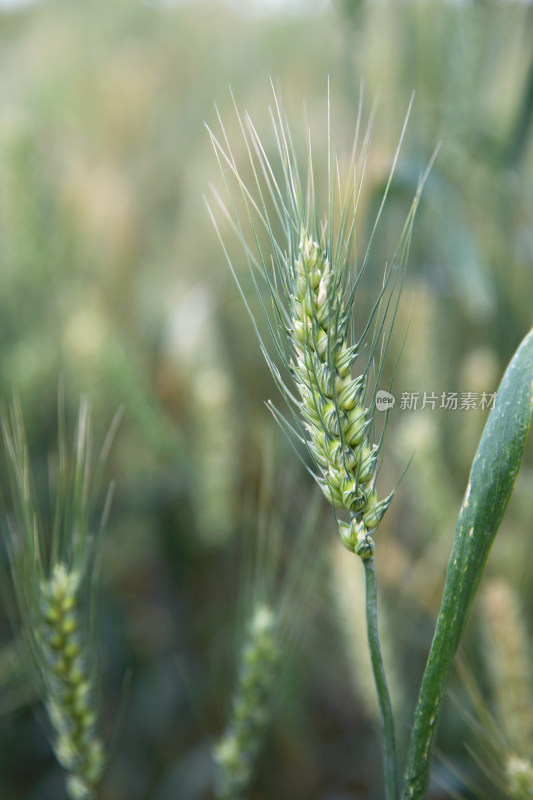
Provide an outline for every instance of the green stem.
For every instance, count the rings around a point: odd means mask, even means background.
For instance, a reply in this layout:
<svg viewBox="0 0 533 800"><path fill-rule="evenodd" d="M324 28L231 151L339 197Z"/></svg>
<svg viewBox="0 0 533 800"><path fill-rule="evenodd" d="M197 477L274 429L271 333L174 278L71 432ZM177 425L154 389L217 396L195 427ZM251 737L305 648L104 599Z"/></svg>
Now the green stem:
<svg viewBox="0 0 533 800"><path fill-rule="evenodd" d="M383 740L384 766L386 800L397 800L399 791L396 759L394 725L392 709L380 647L377 614L377 590L374 557L363 559L365 574L366 596L366 610L367 632L372 665L379 703Z"/></svg>

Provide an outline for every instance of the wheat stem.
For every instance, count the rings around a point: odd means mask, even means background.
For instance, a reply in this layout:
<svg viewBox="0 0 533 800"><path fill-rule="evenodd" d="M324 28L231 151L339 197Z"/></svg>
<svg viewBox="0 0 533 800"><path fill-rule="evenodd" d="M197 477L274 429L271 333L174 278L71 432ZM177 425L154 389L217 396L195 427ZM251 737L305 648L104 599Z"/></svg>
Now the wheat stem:
<svg viewBox="0 0 533 800"><path fill-rule="evenodd" d="M372 665L378 698L383 738L385 793L386 800L397 800L399 793L393 713L391 703L380 646L377 613L377 587L374 558L375 557L362 558L365 571L367 632Z"/></svg>

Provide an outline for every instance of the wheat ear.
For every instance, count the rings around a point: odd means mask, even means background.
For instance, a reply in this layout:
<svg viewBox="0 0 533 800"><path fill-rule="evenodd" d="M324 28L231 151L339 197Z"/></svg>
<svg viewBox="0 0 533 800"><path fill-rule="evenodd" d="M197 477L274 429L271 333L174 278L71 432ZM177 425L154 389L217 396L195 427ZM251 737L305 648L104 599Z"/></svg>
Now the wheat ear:
<svg viewBox="0 0 533 800"><path fill-rule="evenodd" d="M71 800L93 800L104 771L106 760L103 743L97 732L98 710L97 664L95 658L94 633L95 601L94 582L99 550L100 532L109 507L106 500L101 520L92 533L91 512L102 474L102 468L117 424L112 425L93 476L91 469L91 441L89 409L85 403L81 403L73 460L68 459L64 428L64 412L60 408L60 427L57 469L50 471L56 497L51 539L44 535L32 486L27 442L20 406L15 400L9 414L4 416L2 426L12 486L13 514L10 526L9 557L12 585L7 593L14 623L19 632L24 661L36 690L45 705L51 729L51 743L58 761L66 772L66 789Z"/></svg>
<svg viewBox="0 0 533 800"><path fill-rule="evenodd" d="M359 354L355 348L348 345L347 336L350 319L343 306L342 296L324 248L303 233L293 271L293 290L290 295L291 326L288 330L295 356L289 364L301 399L299 405L308 435L306 443L320 470L319 482L325 496L335 508L344 509L352 514L350 522L339 521L339 531L345 547L363 557L370 557L375 550L370 533L377 528L392 499L392 493L382 501L378 501L375 485L378 464L379 446L369 442L372 419L370 409L363 404L366 385L366 374L353 377L352 368Z"/></svg>

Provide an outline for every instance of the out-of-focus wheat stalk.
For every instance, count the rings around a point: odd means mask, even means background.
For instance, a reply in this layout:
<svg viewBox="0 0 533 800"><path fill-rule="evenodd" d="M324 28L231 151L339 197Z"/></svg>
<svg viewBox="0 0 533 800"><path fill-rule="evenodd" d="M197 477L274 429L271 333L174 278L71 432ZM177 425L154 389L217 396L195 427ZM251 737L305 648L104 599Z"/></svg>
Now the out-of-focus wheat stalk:
<svg viewBox="0 0 533 800"><path fill-rule="evenodd" d="M485 651L497 716L509 744L520 757L531 756L533 737L533 709L531 656L527 631L516 593L509 583L503 579L497 579L487 584L482 596L483 627L485 642Z"/></svg>
<svg viewBox="0 0 533 800"><path fill-rule="evenodd" d="M322 542L319 536L319 493L298 513L298 483L288 470L274 475L272 457L267 455L265 459L265 471L261 478L258 506L250 515L250 532L244 547L245 568L241 577L241 614L244 624L236 666L237 675L225 730L213 752L218 769L215 790L220 800L241 800L249 791L256 762L262 749L269 724L282 694L289 663L301 640L306 624L318 570L322 563ZM295 516L299 517L299 526L293 531L288 527ZM278 497L278 503L272 504L272 496Z"/></svg>
<svg viewBox="0 0 533 800"><path fill-rule="evenodd" d="M261 742L262 735L269 718L272 691L280 655L278 624L275 612L266 604L258 603L252 612L248 630L240 659L239 673L229 721L226 731L215 749L214 756L220 770L216 793L219 800L238 800L248 785Z"/></svg>
<svg viewBox="0 0 533 800"><path fill-rule="evenodd" d="M501 761L506 789L511 797L520 800L530 800L533 796L533 674L528 634L516 592L507 580L499 579L489 582L483 594L482 613L485 650L498 728L503 746L496 745L497 757Z"/></svg>

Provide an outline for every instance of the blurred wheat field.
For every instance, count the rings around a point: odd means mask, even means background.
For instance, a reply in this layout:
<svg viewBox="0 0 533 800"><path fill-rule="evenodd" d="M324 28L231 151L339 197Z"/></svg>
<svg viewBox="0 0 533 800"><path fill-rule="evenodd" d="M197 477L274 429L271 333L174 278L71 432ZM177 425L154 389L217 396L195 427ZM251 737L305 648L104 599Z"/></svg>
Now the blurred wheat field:
<svg viewBox="0 0 533 800"><path fill-rule="evenodd" d="M66 386L67 425L73 428L80 393L92 402L95 432L103 435L119 405L125 411L107 470L117 489L104 540L100 601L104 734L109 742L117 733L100 800L200 800L213 797L213 748L226 723L253 580L269 582L268 570L286 570L315 489L263 403L277 395L203 202L211 183L220 191L216 162L204 123L215 126L218 108L233 143L240 139L231 96L251 114L271 154L277 146L269 128L270 78L282 95L298 149L305 153L308 127L312 128L318 180L324 182L329 82L336 149L347 164L361 95L365 120L375 111L370 152L358 213L360 247L367 242L412 92L416 94L400 158L361 292L364 303L379 286L419 179L439 140L443 144L421 198L386 376L397 366L382 485L390 490L413 457L382 525L378 555L387 659L394 677L400 758L405 754L412 712L439 601L455 523L470 465L488 412L479 399L496 391L505 364L533 320L533 12L530 4L509 2L442 3L341 0L276 14L245 14L247 3L53 2L0 12L0 390L5 403L16 389L25 415L36 492L45 510L49 502L47 466L57 438L58 382ZM360 625L346 618L346 603L358 604L357 563L352 566L354 586L338 560L335 524L325 513L309 541L317 556L312 570L303 558L301 581L309 584L292 631L268 730L249 796L252 800L380 799L380 747ZM46 723L14 645L6 607L0 611L0 796L8 800L63 798L62 777L46 738ZM441 729L431 797L506 797L499 783L504 766L486 774L468 753L478 747L477 708L464 681L456 677ZM530 541L532 454L530 446L489 565L490 577L511 582L530 640L533 605ZM480 643L486 624L476 605L462 653L490 714L498 716L493 663ZM251 571L258 519L267 515L279 509L276 567L266 558ZM5 459L0 460L3 522L10 508ZM245 290L251 287L244 258L233 254ZM442 396L457 393L459 408L443 408ZM0 569L7 580L7 556L2 538ZM459 407L465 394L475 395L476 408ZM402 407L401 398L416 395L417 408Z"/></svg>

